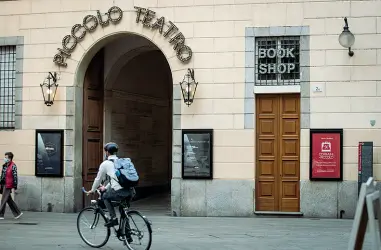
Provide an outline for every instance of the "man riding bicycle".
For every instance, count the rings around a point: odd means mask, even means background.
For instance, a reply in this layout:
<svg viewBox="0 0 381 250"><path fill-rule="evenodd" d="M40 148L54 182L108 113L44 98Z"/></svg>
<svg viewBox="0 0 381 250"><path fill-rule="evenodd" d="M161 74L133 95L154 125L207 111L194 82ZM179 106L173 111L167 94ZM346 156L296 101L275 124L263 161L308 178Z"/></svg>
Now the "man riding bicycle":
<svg viewBox="0 0 381 250"><path fill-rule="evenodd" d="M99 170L94 182L90 191L86 192L87 195L94 193L98 188L101 192L105 192L102 197L103 201L109 212L110 217L108 221L105 225L107 227L112 227L118 225L118 221L113 205L110 203L113 201L120 201L132 195L133 195L133 188L128 189L124 188L118 183L118 179L115 173L114 162L112 162L118 159L116 155L118 151L118 144L111 142L104 145L104 161L100 165ZM105 186L100 184L104 180L108 181L108 184Z"/></svg>

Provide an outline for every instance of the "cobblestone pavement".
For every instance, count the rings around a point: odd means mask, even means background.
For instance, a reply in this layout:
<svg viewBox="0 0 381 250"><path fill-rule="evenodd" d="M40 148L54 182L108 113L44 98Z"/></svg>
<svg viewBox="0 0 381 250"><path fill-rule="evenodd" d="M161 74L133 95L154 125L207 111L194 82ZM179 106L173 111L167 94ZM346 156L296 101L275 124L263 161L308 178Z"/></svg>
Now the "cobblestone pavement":
<svg viewBox="0 0 381 250"><path fill-rule="evenodd" d="M264 250L279 249L286 250L309 249L313 250L320 249L346 249L353 220L342 220L295 218L203 218L195 218L160 216L149 213L147 217L153 222L153 244L151 249L156 250L180 249L185 250L189 249L224 250L250 250ZM76 214L35 213L27 211L20 220L15 221L9 213L5 220L0 221L0 250L6 250L33 249L37 250L66 249L75 250L82 249L92 249L81 241L76 228ZM104 249L126 249L113 235ZM364 249L370 249L368 238Z"/></svg>

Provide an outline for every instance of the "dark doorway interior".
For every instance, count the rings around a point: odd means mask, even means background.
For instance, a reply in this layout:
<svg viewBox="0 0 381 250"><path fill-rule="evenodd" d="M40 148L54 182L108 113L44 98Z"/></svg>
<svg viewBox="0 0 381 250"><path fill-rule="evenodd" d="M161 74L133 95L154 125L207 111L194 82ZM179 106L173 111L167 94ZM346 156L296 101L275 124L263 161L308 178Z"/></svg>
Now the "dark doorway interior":
<svg viewBox="0 0 381 250"><path fill-rule="evenodd" d="M86 73L84 85L83 108L83 181L86 189L90 188L103 157L102 145L107 141L117 142L120 148L118 156L131 158L140 176L140 182L135 199L134 205L144 210L152 210L170 211L170 187L172 171L172 75L167 61L161 50L152 50L143 52L128 59L119 72L113 83L104 90L104 68L107 48L99 51L93 59L88 68ZM88 204L90 198L84 198L84 205Z"/></svg>

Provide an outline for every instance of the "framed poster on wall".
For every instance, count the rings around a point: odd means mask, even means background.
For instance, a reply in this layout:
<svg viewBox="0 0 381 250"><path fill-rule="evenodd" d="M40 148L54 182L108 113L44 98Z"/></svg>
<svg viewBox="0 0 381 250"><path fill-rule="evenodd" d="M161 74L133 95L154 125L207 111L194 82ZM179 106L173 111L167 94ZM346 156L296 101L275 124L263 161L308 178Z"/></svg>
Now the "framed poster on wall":
<svg viewBox="0 0 381 250"><path fill-rule="evenodd" d="M310 129L310 180L314 181L318 180L325 181L343 181L343 129Z"/></svg>
<svg viewBox="0 0 381 250"><path fill-rule="evenodd" d="M213 129L183 129L182 132L182 179L213 179Z"/></svg>
<svg viewBox="0 0 381 250"><path fill-rule="evenodd" d="M64 130L36 130L35 155L35 175L39 177L63 177L63 156L64 152L63 148L64 142Z"/></svg>

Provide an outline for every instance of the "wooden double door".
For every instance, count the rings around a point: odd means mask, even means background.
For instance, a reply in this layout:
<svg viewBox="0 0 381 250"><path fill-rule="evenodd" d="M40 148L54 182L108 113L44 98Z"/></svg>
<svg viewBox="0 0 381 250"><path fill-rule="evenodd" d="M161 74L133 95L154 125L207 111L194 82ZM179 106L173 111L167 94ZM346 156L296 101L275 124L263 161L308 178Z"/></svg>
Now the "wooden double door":
<svg viewBox="0 0 381 250"><path fill-rule="evenodd" d="M299 202L300 192L299 184L300 176L300 94L286 94L276 95L264 94L262 95L256 95L256 190L255 188L256 198L255 205L257 211L299 212L300 208Z"/></svg>
<svg viewBox="0 0 381 250"><path fill-rule="evenodd" d="M98 171L100 163L103 161L103 138L104 94L103 74L104 70L103 64L104 60L103 49L97 53L92 60L86 72L84 81L83 92L83 125L82 130L83 136L82 173L83 185L86 190L90 190ZM86 206L90 205L91 198L84 195L83 204Z"/></svg>

